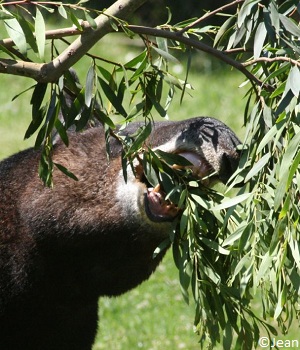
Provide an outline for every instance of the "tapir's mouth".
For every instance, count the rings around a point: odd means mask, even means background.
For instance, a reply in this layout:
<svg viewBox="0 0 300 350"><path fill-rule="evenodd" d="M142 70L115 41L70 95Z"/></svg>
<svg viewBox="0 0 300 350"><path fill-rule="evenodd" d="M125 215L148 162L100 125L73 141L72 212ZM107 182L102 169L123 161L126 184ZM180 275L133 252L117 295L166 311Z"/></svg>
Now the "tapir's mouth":
<svg viewBox="0 0 300 350"><path fill-rule="evenodd" d="M147 215L151 221L161 222L166 221L172 221L180 214L181 210L173 203L168 199L166 199L166 194L160 184L156 185L153 189L147 181L140 164L136 169L137 178L146 185L147 188L144 197L145 210ZM193 152L180 152L179 155L187 159L192 164L188 166L173 165L174 168L181 169L187 168L191 169L194 177L202 180L202 182L205 186L209 186L213 183L215 183L216 177L214 176L208 176L215 172L214 171L210 164L201 156Z"/></svg>
<svg viewBox="0 0 300 350"><path fill-rule="evenodd" d="M158 184L155 188L149 187L148 186L147 191L145 194L145 209L148 216L150 220L159 222L164 221L173 221L178 214L182 211L174 204L169 200L165 199L166 195L164 191L161 189L161 185Z"/></svg>

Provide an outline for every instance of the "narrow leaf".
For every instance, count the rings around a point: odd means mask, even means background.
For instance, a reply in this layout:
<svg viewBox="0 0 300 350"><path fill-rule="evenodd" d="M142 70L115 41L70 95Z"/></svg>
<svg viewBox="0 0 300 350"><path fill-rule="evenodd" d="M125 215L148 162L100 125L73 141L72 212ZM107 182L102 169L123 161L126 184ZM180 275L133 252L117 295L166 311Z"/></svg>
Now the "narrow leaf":
<svg viewBox="0 0 300 350"><path fill-rule="evenodd" d="M293 20L282 14L279 14L279 18L281 22L287 31L291 34L297 37L300 37L300 29L293 21Z"/></svg>
<svg viewBox="0 0 300 350"><path fill-rule="evenodd" d="M65 167L58 163L54 163L56 162L52 163L61 171L66 175L72 179L76 181L78 181L78 179L75 174L74 174L69 170Z"/></svg>
<svg viewBox="0 0 300 350"><path fill-rule="evenodd" d="M41 105L43 101L47 88L47 83L37 83L34 89L30 103L31 105L32 103L32 119L34 120L36 117L39 111Z"/></svg>
<svg viewBox="0 0 300 350"><path fill-rule="evenodd" d="M84 14L87 21L93 29L97 29L97 25L95 21L90 15L87 11L84 11Z"/></svg>
<svg viewBox="0 0 300 350"><path fill-rule="evenodd" d="M86 79L85 94L85 103L87 107L90 107L93 96L94 91L95 75L94 65L93 65L89 68Z"/></svg>
<svg viewBox="0 0 300 350"><path fill-rule="evenodd" d="M68 15L67 17L67 13L63 5L59 5L61 6L58 6L58 10L59 14L64 18L67 19Z"/></svg>
<svg viewBox="0 0 300 350"><path fill-rule="evenodd" d="M232 198L226 199L218 205L215 206L211 208L211 210L216 211L232 207L240 203L249 198L252 194L253 193L243 193L245 194L238 195Z"/></svg>
<svg viewBox="0 0 300 350"><path fill-rule="evenodd" d="M259 58L265 41L267 32L266 29L264 22L261 22L258 26L255 34L254 41L254 59L255 59Z"/></svg>
<svg viewBox="0 0 300 350"><path fill-rule="evenodd" d="M9 19L4 21L7 32L10 37L14 42L20 51L23 55L26 55L27 51L27 45L25 35L19 23L16 18L12 18L14 19Z"/></svg>
<svg viewBox="0 0 300 350"><path fill-rule="evenodd" d="M297 98L299 97L300 89L300 74L299 70L297 66L294 66L290 71L287 82L287 86L288 84L290 89Z"/></svg>
<svg viewBox="0 0 300 350"><path fill-rule="evenodd" d="M152 130L152 124L150 121L145 127L141 128L141 130L139 134L138 134L128 152L128 154L130 154L137 151L142 145L146 139L147 139L150 134Z"/></svg>
<svg viewBox="0 0 300 350"><path fill-rule="evenodd" d="M39 9L37 7L36 9L35 28L36 41L38 49L39 57L42 59L40 60L44 60L45 46L46 41L45 32L45 24L44 19Z"/></svg>
<svg viewBox="0 0 300 350"><path fill-rule="evenodd" d="M0 10L0 20L2 20L13 19L14 17L11 13L5 10Z"/></svg>
<svg viewBox="0 0 300 350"><path fill-rule="evenodd" d="M167 61L175 63L180 63L178 59L169 53L158 48L154 47L152 47L157 53Z"/></svg>
<svg viewBox="0 0 300 350"><path fill-rule="evenodd" d="M269 153L267 153L254 165L245 178L244 182L245 181L246 182L248 181L253 177L266 165L269 160L271 156Z"/></svg>
<svg viewBox="0 0 300 350"><path fill-rule="evenodd" d="M126 118L127 117L127 113L122 105L122 102L114 92L111 88L102 78L98 77L98 79L102 88L103 91L108 99L118 112Z"/></svg>

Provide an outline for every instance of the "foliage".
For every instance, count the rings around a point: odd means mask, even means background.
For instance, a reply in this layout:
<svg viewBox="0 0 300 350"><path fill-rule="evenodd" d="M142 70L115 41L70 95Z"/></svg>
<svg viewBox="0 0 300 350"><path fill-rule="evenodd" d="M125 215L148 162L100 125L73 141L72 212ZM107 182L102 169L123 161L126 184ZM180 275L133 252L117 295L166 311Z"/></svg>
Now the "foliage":
<svg viewBox="0 0 300 350"><path fill-rule="evenodd" d="M23 70L15 70L7 58L1 59L3 72L28 75L39 81L33 88L32 101L32 121L26 133L27 138L37 132L35 147L43 149L40 167L40 176L47 185L52 185L52 173L54 165L75 179L75 175L50 160L54 130L68 146L67 129L74 127L78 132L91 123L102 123L105 127L107 140L114 136L123 143L125 157L131 160L143 152L144 167L148 181L152 184L162 183L172 201L182 208L183 213L176 228L169 239L173 244L173 256L177 267L184 299L188 302L192 293L195 304L195 328L202 342L209 341L212 347L219 341L225 348L250 349L257 344L262 327L270 336L277 331L267 322L271 317L277 322L281 331L285 334L295 319L299 320L300 271L299 197L300 171L299 133L300 51L300 30L296 20L300 17L298 1L283 1L236 0L199 18L171 25L169 21L157 28L139 27L131 25L109 12L102 14L84 7L82 3L74 5L51 2L35 2L34 9L28 7L29 1L11 2L9 8L3 2L0 16L13 42L1 41L3 55L22 60ZM173 168L172 164L182 164L183 160L144 148L144 142L151 132L154 113L166 119L175 90L183 97L189 87L188 74L192 56L192 48L205 51L242 72L249 86L244 116L246 135L243 144L243 153L239 168L229 184L229 190L236 184L242 185L233 197L206 188L188 171ZM70 29L51 34L46 31L44 16L47 12L73 23L72 31L91 41L101 27L106 34L116 30L130 38L139 33L145 47L137 56L124 64L109 62L90 54L91 60L84 87L80 86L72 74L67 72L56 81L51 80L43 63L36 64L39 70L35 72L30 63L44 61L47 56L55 74L55 62L67 62L67 69L74 63L69 57L79 53L82 46L68 46L68 56L61 52L56 40L72 33ZM187 59L187 71L184 79L176 78L169 70L170 64L177 62L176 51L185 51ZM123 138L118 134L117 121L123 127L138 117L144 118L145 124L131 138ZM253 296L261 295L262 313L257 316L252 309ZM225 20L220 27L206 24L209 19L221 13ZM75 95L75 101L71 105L66 96L65 91ZM109 27L102 28L99 18L108 21ZM51 51L47 53L46 40L51 38ZM154 254L168 245L169 241L158 247ZM234 14L225 14L229 10L236 10Z"/></svg>

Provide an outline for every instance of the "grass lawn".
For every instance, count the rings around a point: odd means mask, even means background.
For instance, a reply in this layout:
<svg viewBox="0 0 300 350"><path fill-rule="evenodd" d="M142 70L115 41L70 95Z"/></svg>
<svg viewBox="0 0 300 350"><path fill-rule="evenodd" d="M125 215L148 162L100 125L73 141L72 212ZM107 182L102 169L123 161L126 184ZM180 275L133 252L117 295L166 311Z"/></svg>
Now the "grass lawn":
<svg viewBox="0 0 300 350"><path fill-rule="evenodd" d="M103 349L108 350L127 350L141 349L152 350L199 349L197 342L197 337L193 332L193 301L189 307L184 302L181 295L177 271L172 259L172 254L169 252L156 272L148 281L132 291L120 297L112 299L102 298L99 302L100 327L93 350ZM200 54L196 55L189 81L194 88L180 105L179 96L172 106L169 113L170 119L179 119L202 115L214 116L229 124L242 139L243 133L243 113L245 101L243 97L247 88L239 89L239 84L243 82L243 76L228 68L221 70L214 71L209 68L210 62L207 57ZM29 103L32 92L25 93L12 103L11 101L14 96L34 84L30 79L0 75L1 84L0 95L1 106L0 121L0 159L29 146L34 143L34 139L23 141L23 136L30 121L31 108ZM111 48L106 58L119 57L122 62L126 61L137 49L134 45L124 48L119 41L116 46L106 39L99 43L97 50L99 55L106 50L106 44ZM82 79L88 69L87 64L90 58L76 65L79 74ZM300 339L297 333L297 325L295 325L295 331L288 336L292 339ZM176 69L182 69L179 65ZM184 79L184 71L181 78Z"/></svg>

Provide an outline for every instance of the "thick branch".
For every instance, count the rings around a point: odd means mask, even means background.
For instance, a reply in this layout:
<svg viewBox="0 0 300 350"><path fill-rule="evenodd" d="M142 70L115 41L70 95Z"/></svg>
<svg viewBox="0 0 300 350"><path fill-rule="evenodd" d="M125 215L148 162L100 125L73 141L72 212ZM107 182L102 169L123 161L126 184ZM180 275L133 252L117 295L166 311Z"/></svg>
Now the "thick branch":
<svg viewBox="0 0 300 350"><path fill-rule="evenodd" d="M46 39L54 39L81 34L68 48L55 59L47 64L30 63L21 61L16 61L9 59L0 59L0 72L5 73L27 76L41 82L54 82L68 69L93 47L95 43L107 34L112 31L109 16L124 18L147 0L119 0L102 15L96 18L97 24L97 29L93 30L86 22L81 23L85 29L83 33L74 27L48 31L46 33ZM207 45L195 39L190 38L181 34L181 32L174 32L155 28L129 25L128 28L133 32L137 34L161 37L180 42L199 50L205 52L230 65L244 74L248 79L257 84L271 90L272 87L264 83L245 68L254 62L241 63L231 58L223 52ZM12 39L3 39L0 44L8 48L14 46ZM242 0L236 0L234 3L242 2Z"/></svg>
<svg viewBox="0 0 300 350"><path fill-rule="evenodd" d="M177 41L209 54L230 65L235 68L241 72L250 80L254 82L260 86L264 85L268 89L273 89L267 84L265 84L254 75L246 69L246 67L241 63L233 59L226 55L221 51L207 45L206 44L194 39L181 35L180 32L173 32L154 28L137 26L131 25L127 27L132 31L139 34L148 35L167 38L172 40Z"/></svg>
<svg viewBox="0 0 300 350"><path fill-rule="evenodd" d="M37 81L42 82L56 82L62 74L71 67L85 55L100 39L113 30L110 23L113 17L121 19L125 19L144 3L147 1L145 0L118 0L109 7L105 13L98 16L95 20L97 27L95 30L90 27L85 28L81 35L64 51L59 56L49 63L43 64L35 64L7 59L0 59L0 72L31 77Z"/></svg>

